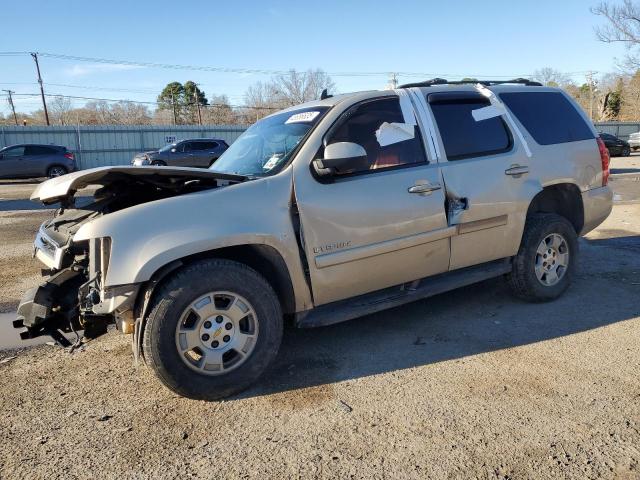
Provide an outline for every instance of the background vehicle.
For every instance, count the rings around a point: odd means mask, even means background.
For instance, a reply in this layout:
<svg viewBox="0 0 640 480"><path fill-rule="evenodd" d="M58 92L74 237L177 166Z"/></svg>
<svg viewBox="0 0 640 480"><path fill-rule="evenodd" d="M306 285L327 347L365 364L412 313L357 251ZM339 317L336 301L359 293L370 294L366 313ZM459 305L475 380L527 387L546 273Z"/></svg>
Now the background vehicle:
<svg viewBox="0 0 640 480"><path fill-rule="evenodd" d="M0 150L0 178L24 178L45 177L54 178L77 170L74 156L66 147L54 145L24 144L7 146Z"/></svg>
<svg viewBox="0 0 640 480"><path fill-rule="evenodd" d="M640 132L636 132L629 135L629 140L628 142L630 146L633 151L640 149Z"/></svg>
<svg viewBox="0 0 640 480"><path fill-rule="evenodd" d="M134 349L150 365L161 382L181 395L202 399L220 399L251 385L273 361L280 346L285 315L298 327L317 327L344 321L491 278L505 276L515 295L532 302L551 301L566 292L577 269L578 237L599 225L612 211L612 190L608 187L609 153L589 120L565 92L524 80L470 84L437 79L403 86L393 91L364 92L328 97L270 115L249 128L210 169L112 167L84 171L39 185L31 199L70 207L43 224L36 238L36 255L53 274L39 287L26 292L19 307L16 328L26 327L23 338L48 334L64 344L61 332L82 328L89 339L105 332L110 321L134 336ZM73 208L73 194L88 184L100 185L95 203Z"/></svg>
<svg viewBox="0 0 640 480"><path fill-rule="evenodd" d="M215 160L228 148L228 144L224 140L218 139L188 139L173 144L167 145L156 151L151 151L137 154L131 162L131 165L138 166L146 165L165 166L192 167L199 167L206 168L212 165Z"/></svg>
<svg viewBox="0 0 640 480"><path fill-rule="evenodd" d="M599 134L611 156L629 156L631 152L631 148L629 143L611 134L601 132L600 134Z"/></svg>

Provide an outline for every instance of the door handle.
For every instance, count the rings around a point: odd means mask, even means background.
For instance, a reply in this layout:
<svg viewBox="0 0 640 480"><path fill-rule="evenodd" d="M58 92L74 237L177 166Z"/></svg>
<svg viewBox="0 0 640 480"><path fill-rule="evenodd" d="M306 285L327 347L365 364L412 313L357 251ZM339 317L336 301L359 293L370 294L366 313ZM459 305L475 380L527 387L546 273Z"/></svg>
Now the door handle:
<svg viewBox="0 0 640 480"><path fill-rule="evenodd" d="M437 184L432 184L426 183L428 184L417 184L412 186L408 188L408 193L423 194L431 194L431 192L436 191L441 189L441 185L436 183Z"/></svg>
<svg viewBox="0 0 640 480"><path fill-rule="evenodd" d="M529 169L528 166L524 165L512 165L511 167L505 170L505 174L511 176L518 177L524 174L525 174L529 173Z"/></svg>

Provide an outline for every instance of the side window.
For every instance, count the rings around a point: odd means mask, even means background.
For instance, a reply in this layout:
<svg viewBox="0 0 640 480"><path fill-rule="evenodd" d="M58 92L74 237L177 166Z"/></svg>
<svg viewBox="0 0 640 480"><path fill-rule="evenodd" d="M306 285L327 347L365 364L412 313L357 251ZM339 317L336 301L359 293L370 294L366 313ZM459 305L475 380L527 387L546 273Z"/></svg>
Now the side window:
<svg viewBox="0 0 640 480"><path fill-rule="evenodd" d="M55 153L55 150L47 147L35 145L30 145L25 147L25 155L49 155Z"/></svg>
<svg viewBox="0 0 640 480"><path fill-rule="evenodd" d="M189 152L193 150L193 143L191 142L183 142L178 149L179 152Z"/></svg>
<svg viewBox="0 0 640 480"><path fill-rule="evenodd" d="M591 139L595 138L590 127L569 100L560 92L548 91L550 92L524 92L500 93L500 97L538 144L547 145Z"/></svg>
<svg viewBox="0 0 640 480"><path fill-rule="evenodd" d="M326 145L341 142L348 142L355 143L363 147L367 154L359 166L347 172L341 172L337 174L351 174L415 164L426 163L426 158L423 147L418 126L410 126L405 124L398 97L366 102L355 107L345 114L346 118L330 134ZM405 130L399 130L391 124L401 124L405 125Z"/></svg>
<svg viewBox="0 0 640 480"><path fill-rule="evenodd" d="M204 150L212 150L214 149L219 145L215 142L208 141L204 142L199 142L199 149Z"/></svg>
<svg viewBox="0 0 640 480"><path fill-rule="evenodd" d="M478 121L474 119L471 111L489 106L490 102L482 96L457 98L453 97L430 95L429 102L449 161L496 154L510 150L512 146L512 138L510 133L501 117L494 117Z"/></svg>
<svg viewBox="0 0 640 480"><path fill-rule="evenodd" d="M7 158L11 158L23 156L24 154L25 147L21 146L17 147L10 148L2 152L3 157Z"/></svg>

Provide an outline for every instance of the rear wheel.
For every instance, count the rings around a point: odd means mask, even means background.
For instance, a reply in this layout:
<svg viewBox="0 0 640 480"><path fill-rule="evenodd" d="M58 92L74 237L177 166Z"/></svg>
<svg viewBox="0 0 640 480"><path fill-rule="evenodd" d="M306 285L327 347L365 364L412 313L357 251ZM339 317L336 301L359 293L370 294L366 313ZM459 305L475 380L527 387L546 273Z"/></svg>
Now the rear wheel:
<svg viewBox="0 0 640 480"><path fill-rule="evenodd" d="M558 297L568 288L575 271L578 251L577 235L571 223L566 219L556 214L533 214L527 221L520 248L513 260L512 272L507 275L508 282L515 295L526 300L536 302L553 300Z"/></svg>
<svg viewBox="0 0 640 480"><path fill-rule="evenodd" d="M624 147L622 151L622 156L626 157L630 156L631 152L630 147Z"/></svg>
<svg viewBox="0 0 640 480"><path fill-rule="evenodd" d="M276 356L282 337L283 324L280 306L274 291L264 278L247 266L236 262L216 259L196 262L182 269L160 287L152 303L143 335L143 350L145 359L162 383L180 395L195 399L214 400L226 397L247 388L263 373Z"/></svg>
<svg viewBox="0 0 640 480"><path fill-rule="evenodd" d="M67 174L68 172L66 168L62 166L53 166L48 169L47 174L48 178L53 178L61 176Z"/></svg>

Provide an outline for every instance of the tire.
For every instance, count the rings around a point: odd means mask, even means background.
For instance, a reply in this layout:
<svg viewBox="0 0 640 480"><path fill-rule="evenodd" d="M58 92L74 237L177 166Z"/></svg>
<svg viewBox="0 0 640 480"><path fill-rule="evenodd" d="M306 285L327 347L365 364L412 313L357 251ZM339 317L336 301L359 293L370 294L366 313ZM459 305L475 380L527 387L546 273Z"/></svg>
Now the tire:
<svg viewBox="0 0 640 480"><path fill-rule="evenodd" d="M532 302L541 302L554 300L564 293L569 286L575 273L578 256L578 246L577 235L571 223L565 218L556 214L543 213L530 216L527 220L519 250L512 263L512 270L507 276L507 281L513 293L521 299ZM559 247L552 244L558 243L558 237L564 240L564 251L561 242ZM553 274L554 270L558 278L555 284ZM550 250L555 250L555 255L546 253ZM561 263L567 264L561 271ZM542 244L543 240L551 243ZM543 278L538 278L541 271Z"/></svg>
<svg viewBox="0 0 640 480"><path fill-rule="evenodd" d="M276 357L281 342L283 329L283 317L278 299L273 289L265 279L254 270L240 263L221 259L211 259L195 262L181 269L166 280L153 295L143 333L143 352L145 360L162 383L177 394L193 399L206 400L216 400L224 398L246 389L260 377ZM229 320L233 318L232 312L246 306L249 313L241 321ZM243 335L247 338L242 349L249 353L242 355L232 347ZM248 334L240 330L243 321L247 325L253 321L253 338L250 342ZM233 358L239 356L240 360L223 361L219 364L207 364L208 358ZM207 341L191 350L188 339L203 340L206 335ZM232 300L226 310L218 305L219 300L223 302L228 295ZM198 308L203 312L215 312L210 316L196 313ZM199 361L194 359L198 354L198 350L203 354ZM225 328L233 323L233 329ZM193 320L193 327L188 325Z"/></svg>
<svg viewBox="0 0 640 480"><path fill-rule="evenodd" d="M624 147L622 151L622 155L623 157L627 157L631 155L631 151L629 147Z"/></svg>
<svg viewBox="0 0 640 480"><path fill-rule="evenodd" d="M65 167L58 165L52 165L47 171L47 177L50 178L55 178L64 175L68 173L68 171Z"/></svg>

